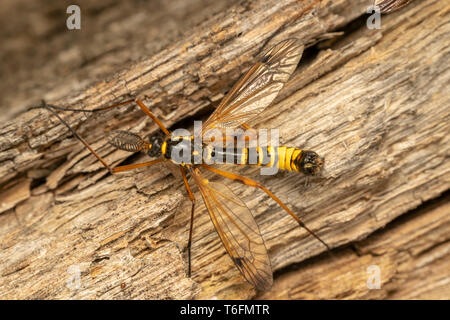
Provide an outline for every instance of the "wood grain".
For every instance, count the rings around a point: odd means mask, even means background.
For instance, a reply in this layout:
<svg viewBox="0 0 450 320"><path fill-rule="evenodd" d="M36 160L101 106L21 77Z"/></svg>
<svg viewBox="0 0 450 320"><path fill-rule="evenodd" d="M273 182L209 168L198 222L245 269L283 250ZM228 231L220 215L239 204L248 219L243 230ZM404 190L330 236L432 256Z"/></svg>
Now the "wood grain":
<svg viewBox="0 0 450 320"><path fill-rule="evenodd" d="M281 143L315 150L326 159L323 175L306 181L304 176L293 173L280 173L274 176L260 176L256 168L225 168L259 180L272 190L336 251L335 258L322 255L323 247L262 193L233 183L228 184L252 209L264 237L276 275L274 287L268 293L257 293L243 280L224 250L203 207L197 209L194 234L192 279L187 277L185 251L190 207L181 183L163 165L112 176L97 163L54 117L42 110L24 112L0 127L0 181L5 188L17 181L31 181L28 194L0 215L0 298L76 299L253 298L450 298L448 230L448 195L440 196L449 188L450 79L449 60L450 7L442 0L415 1L397 12L383 17L381 30L368 30L362 15L371 1L323 1L320 7L304 12L313 1L286 1L252 1L236 3L206 19L163 48L156 49L153 55L131 64L125 63L107 77L84 85L62 82L44 96L52 104L91 109L138 95L169 126L189 126L194 118L205 118L242 72L248 69L255 54L280 40L293 36L301 38L310 47L296 71L273 105L251 125L258 128L280 128ZM147 157L114 150L106 142L104 131L119 129L149 134L157 130L133 105L98 115L68 113L63 115L110 163L146 161ZM382 272L382 290L368 290L366 267L379 264ZM409 212L423 203L442 196L433 208ZM94 59L89 67L100 72L104 66ZM73 280L78 271L80 275L79 288ZM30 96L21 101L39 100Z"/></svg>

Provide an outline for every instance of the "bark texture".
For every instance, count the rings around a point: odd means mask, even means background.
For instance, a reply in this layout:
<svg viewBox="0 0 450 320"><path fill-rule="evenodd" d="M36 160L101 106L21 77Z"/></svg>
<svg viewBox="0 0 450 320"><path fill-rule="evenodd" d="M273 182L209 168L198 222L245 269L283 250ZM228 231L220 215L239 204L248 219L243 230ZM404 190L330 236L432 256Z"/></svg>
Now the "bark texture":
<svg viewBox="0 0 450 320"><path fill-rule="evenodd" d="M6 41L1 72L11 75L0 85L2 120L0 135L0 298L81 299L302 298L450 298L450 212L448 191L450 184L449 144L450 124L450 5L442 0L415 1L392 14L381 17L381 29L367 29L365 11L372 1L322 0L319 8L316 1L180 1L123 4L103 0L94 5L81 1L82 30L69 32L65 27L65 8L47 5L32 7L29 2L5 1L1 3L5 20L20 8L28 18L28 28L14 35L14 21L0 35ZM43 98L55 105L92 109L139 96L169 128L189 127L194 120L206 118L241 74L248 69L257 53L288 37L302 38L308 48L297 69L274 103L250 125L256 128L280 128L281 143L314 150L326 158L323 175L308 179L296 173L280 173L274 176L259 176L258 168L224 168L259 180L291 208L334 249L331 258L320 243L298 227L292 218L260 191L225 181L251 208L263 234L275 274L274 286L269 292L256 292L241 276L226 253L198 196L194 234L192 278L186 276L186 247L191 207L180 180L162 165L111 176L54 116L43 110L23 111ZM98 114L70 113L60 114L111 164L148 161L147 157L116 150L107 143L105 132L115 129L131 130L144 136L156 132L158 127L132 105ZM380 289L369 288L378 269L380 273Z"/></svg>

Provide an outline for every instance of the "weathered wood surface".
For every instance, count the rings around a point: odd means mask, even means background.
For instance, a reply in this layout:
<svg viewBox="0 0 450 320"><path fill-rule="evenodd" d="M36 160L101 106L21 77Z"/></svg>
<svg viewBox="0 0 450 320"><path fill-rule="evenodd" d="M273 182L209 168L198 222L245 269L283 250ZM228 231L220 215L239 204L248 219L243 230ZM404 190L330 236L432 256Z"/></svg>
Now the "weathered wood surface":
<svg viewBox="0 0 450 320"><path fill-rule="evenodd" d="M326 254L291 267L280 275L271 290L256 297L260 299L324 299L328 298L365 299L448 299L450 280L448 268L449 260L448 232L450 227L450 197L448 193L441 198L400 217L381 230L361 241L355 242L350 246L334 251L334 257L332 261ZM374 267L379 268L380 281L379 290L374 285L371 276L375 276ZM374 289L368 290L367 280Z"/></svg>
<svg viewBox="0 0 450 320"><path fill-rule="evenodd" d="M278 207L260 192L233 184L229 184L253 210L265 238L276 276L273 290L258 295L241 277L226 254L203 207L197 209L194 234L192 279L186 276L185 254L190 206L180 182L161 166L110 176L82 147L59 122L44 111L25 112L0 127L1 214L0 219L0 297L5 298L237 298L259 297L264 298L450 298L449 269L449 209L444 195L433 208L405 214L428 200L438 197L449 188L450 81L449 58L450 7L442 0L414 2L396 13L382 17L382 30L367 30L364 19L356 20L372 1L323 1L320 9L301 14L308 1L255 1L233 4L184 33L151 56L134 63L113 71L106 67L108 77L101 80L86 80L85 85L64 81L44 96L50 103L92 109L132 96L145 97L145 102L169 126L187 125L183 120L207 116L240 74L250 66L254 54L282 39L295 36L311 45L322 39L331 38L310 49L276 102L252 125L261 128L280 128L281 143L314 149L327 160L323 176L311 179L305 187L305 178L297 174L280 173L275 176L259 177L257 168L228 168L260 180L297 212L302 219L333 247L351 245L354 249L336 249L336 257L316 256L323 252L323 246L303 231ZM98 115L68 114L63 115L111 163L118 163L129 157L128 153L113 150L104 140L104 131L119 128L149 134L157 128L133 106ZM376 264L381 268L382 290L368 290L366 267ZM105 66L94 59L85 73L102 74ZM81 273L80 288L68 287L67 282L78 269ZM20 101L38 100L38 96L28 96ZM132 162L142 161L145 156L133 156ZM129 18L129 27L140 20ZM384 231L377 231L395 219Z"/></svg>

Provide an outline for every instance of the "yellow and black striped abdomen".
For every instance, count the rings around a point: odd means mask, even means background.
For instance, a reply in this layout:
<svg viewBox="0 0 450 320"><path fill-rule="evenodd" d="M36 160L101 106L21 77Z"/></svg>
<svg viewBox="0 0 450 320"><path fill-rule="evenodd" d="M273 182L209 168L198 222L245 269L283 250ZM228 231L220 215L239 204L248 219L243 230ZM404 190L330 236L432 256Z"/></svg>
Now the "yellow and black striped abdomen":
<svg viewBox="0 0 450 320"><path fill-rule="evenodd" d="M266 166L271 167L275 166L282 170L301 172L308 174L314 174L319 170L323 163L323 160L314 152L293 147L281 146L277 147L267 146L264 147L233 149L220 150L212 147L207 147L206 158L207 162L211 163L225 163L241 165L249 165Z"/></svg>
<svg viewBox="0 0 450 320"><path fill-rule="evenodd" d="M314 151L304 150L297 148L283 146L277 147L271 147L273 146L250 148L238 148L221 150L210 146L206 146L206 162L219 164L224 163L243 165L252 165L272 167L275 166L281 170L301 172L308 175L313 175L320 171L323 164L323 159L318 156Z"/></svg>

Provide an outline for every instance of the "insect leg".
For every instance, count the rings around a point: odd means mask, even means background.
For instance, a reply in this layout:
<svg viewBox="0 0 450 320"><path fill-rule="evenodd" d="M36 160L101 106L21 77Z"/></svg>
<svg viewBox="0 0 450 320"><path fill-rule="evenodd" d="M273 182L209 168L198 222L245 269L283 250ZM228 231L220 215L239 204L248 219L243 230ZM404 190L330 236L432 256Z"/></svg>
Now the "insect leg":
<svg viewBox="0 0 450 320"><path fill-rule="evenodd" d="M252 128L248 125L246 123L242 123L241 126L242 127L246 130L255 130Z"/></svg>
<svg viewBox="0 0 450 320"><path fill-rule="evenodd" d="M43 105L40 107L46 109L49 111L59 119L72 133L77 139L81 141L84 145L110 172L112 172L112 168L108 165L102 157L95 152L92 148L73 128L64 120L52 109L54 106L47 105L45 101L43 101Z"/></svg>
<svg viewBox="0 0 450 320"><path fill-rule="evenodd" d="M258 182L254 180L245 177L229 172L217 169L205 164L201 164L202 167L212 172L220 175L225 177L229 179L238 181L248 186L261 189L283 208L287 212L296 220L299 225L323 244L327 249L327 250L331 251L330 247L317 235L304 224L284 203L269 190Z"/></svg>
<svg viewBox="0 0 450 320"><path fill-rule="evenodd" d="M51 105L46 104L43 100L43 106L33 107L29 109L33 109L40 108L44 107L48 109L50 108L63 111L84 112L96 112L103 111L114 108L120 106L135 102L141 109L145 113L155 122L166 135L170 135L170 133L165 127L162 123L145 105L140 99L133 99L115 104L109 106L88 110L72 108L68 108Z"/></svg>
<svg viewBox="0 0 450 320"><path fill-rule="evenodd" d="M77 139L81 141L86 148L113 174L119 172L127 171L133 169L152 165L161 162L165 160L164 158L157 159L152 161L142 163L119 166L115 168L111 168L101 156L97 154L87 142L64 120L53 110L53 106L47 105L45 101L43 101L43 105L39 108L45 108L58 118L71 132Z"/></svg>
<svg viewBox="0 0 450 320"><path fill-rule="evenodd" d="M170 135L170 133L156 116L154 116L141 100L137 99L135 101L142 110L155 122L166 135Z"/></svg>
<svg viewBox="0 0 450 320"><path fill-rule="evenodd" d="M187 243L188 257L188 275L190 278L191 274L191 247L193 231L194 214L195 208L195 198L192 192L187 179L185 169L182 167L180 167L181 173L182 174L184 183L190 199L192 203L190 222L190 226L188 244Z"/></svg>
<svg viewBox="0 0 450 320"><path fill-rule="evenodd" d="M131 164L127 165L120 166L113 168L111 173L115 173L127 171L138 168L146 167L155 164L162 162L166 160L165 158L158 158L158 159L142 163Z"/></svg>

